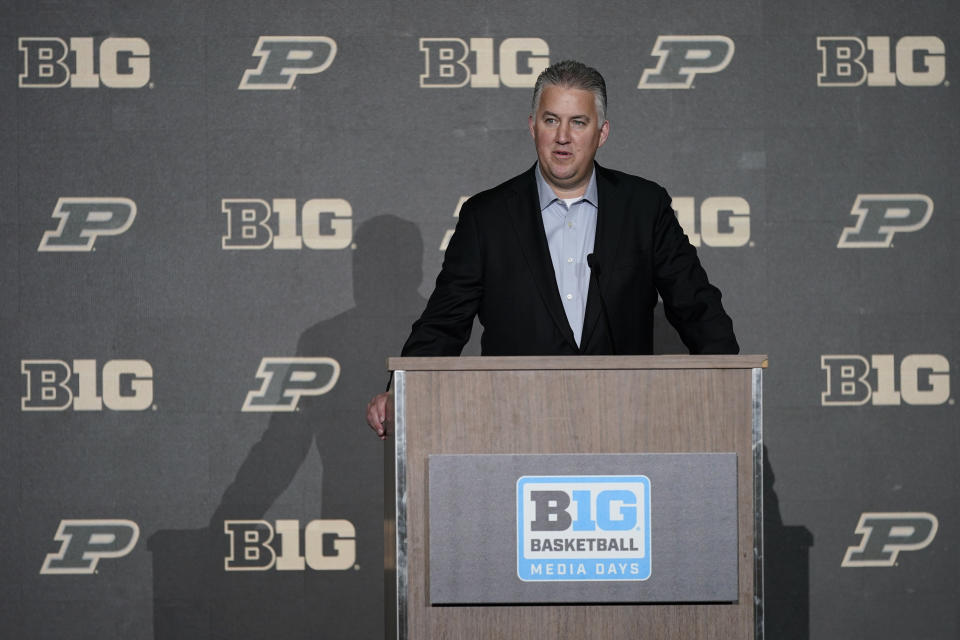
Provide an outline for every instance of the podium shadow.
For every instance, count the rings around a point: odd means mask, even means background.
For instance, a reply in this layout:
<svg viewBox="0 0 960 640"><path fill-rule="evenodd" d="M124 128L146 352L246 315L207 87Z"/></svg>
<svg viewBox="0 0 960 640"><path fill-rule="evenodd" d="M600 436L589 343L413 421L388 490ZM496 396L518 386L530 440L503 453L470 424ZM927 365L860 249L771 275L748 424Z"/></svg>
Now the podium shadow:
<svg viewBox="0 0 960 640"><path fill-rule="evenodd" d="M766 447L763 446L764 562L764 617L765 637L774 640L805 640L809 639L810 615L810 601L809 550L813 545L813 534L803 525L785 526L779 508L779 500L774 488L775 478ZM689 353L676 332L666 319L662 304L657 304L654 317L654 345L656 354L684 354Z"/></svg>

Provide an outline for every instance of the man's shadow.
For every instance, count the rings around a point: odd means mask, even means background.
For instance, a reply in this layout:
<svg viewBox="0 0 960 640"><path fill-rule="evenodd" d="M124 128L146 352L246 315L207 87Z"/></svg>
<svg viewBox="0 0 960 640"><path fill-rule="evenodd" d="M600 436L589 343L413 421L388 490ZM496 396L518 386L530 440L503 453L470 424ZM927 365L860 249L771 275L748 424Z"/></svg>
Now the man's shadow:
<svg viewBox="0 0 960 640"><path fill-rule="evenodd" d="M417 291L422 279L423 241L416 224L388 215L371 219L357 228L353 258L354 308L307 328L299 338L296 356L334 358L340 365L340 376L334 387L325 395L300 397L298 411L272 413L266 431L250 451L211 518L209 531L160 531L151 538L150 549L154 553L155 631L156 639L204 637L259 638L383 638L383 444L365 424L365 407L371 396L387 386L386 356L397 353L426 302ZM224 571L224 560L230 553L224 520L260 520L293 481L314 445L322 462L322 476L305 480L322 483L321 504L300 504L288 514L285 505L275 505L278 517L299 519L299 553L307 551L303 530L310 520L348 520L355 530L355 555L353 566L344 570L314 570L309 565L302 571ZM333 536L323 536L322 548L312 551L330 557L347 552Z"/></svg>

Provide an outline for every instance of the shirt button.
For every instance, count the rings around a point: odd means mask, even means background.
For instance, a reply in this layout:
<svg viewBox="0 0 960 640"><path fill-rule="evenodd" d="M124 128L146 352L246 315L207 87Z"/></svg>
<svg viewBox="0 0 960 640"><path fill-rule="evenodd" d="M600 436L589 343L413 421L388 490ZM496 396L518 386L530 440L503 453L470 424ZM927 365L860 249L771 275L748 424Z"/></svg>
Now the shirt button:
<svg viewBox="0 0 960 640"><path fill-rule="evenodd" d="M567 294L566 298L569 300L572 300L573 298L573 294Z"/></svg>
<svg viewBox="0 0 960 640"><path fill-rule="evenodd" d="M572 257L568 257L567 260L568 263L572 263L574 260Z"/></svg>

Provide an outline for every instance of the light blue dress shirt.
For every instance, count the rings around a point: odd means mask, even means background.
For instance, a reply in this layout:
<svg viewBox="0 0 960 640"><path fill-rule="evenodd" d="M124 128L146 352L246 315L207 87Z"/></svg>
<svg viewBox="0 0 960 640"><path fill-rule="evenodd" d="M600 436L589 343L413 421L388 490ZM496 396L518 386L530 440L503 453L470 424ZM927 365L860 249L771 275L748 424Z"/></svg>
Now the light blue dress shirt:
<svg viewBox="0 0 960 640"><path fill-rule="evenodd" d="M566 201L557 197L542 175L538 164L535 172L542 218L557 284L567 319L579 347L582 334L586 302L590 279L590 271L586 257L593 252L597 219L598 203L595 170L583 196Z"/></svg>

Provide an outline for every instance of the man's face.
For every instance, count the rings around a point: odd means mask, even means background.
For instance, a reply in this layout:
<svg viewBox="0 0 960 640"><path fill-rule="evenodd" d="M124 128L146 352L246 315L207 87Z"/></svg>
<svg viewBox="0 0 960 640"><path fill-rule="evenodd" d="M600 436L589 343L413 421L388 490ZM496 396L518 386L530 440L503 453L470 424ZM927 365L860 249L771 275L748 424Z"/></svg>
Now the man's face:
<svg viewBox="0 0 960 640"><path fill-rule="evenodd" d="M594 94L586 90L547 85L542 91L537 112L529 117L529 126L535 145L543 176L559 197L576 197L585 193L593 168L593 162L596 151L606 141L609 130L609 123L605 122L599 128Z"/></svg>

